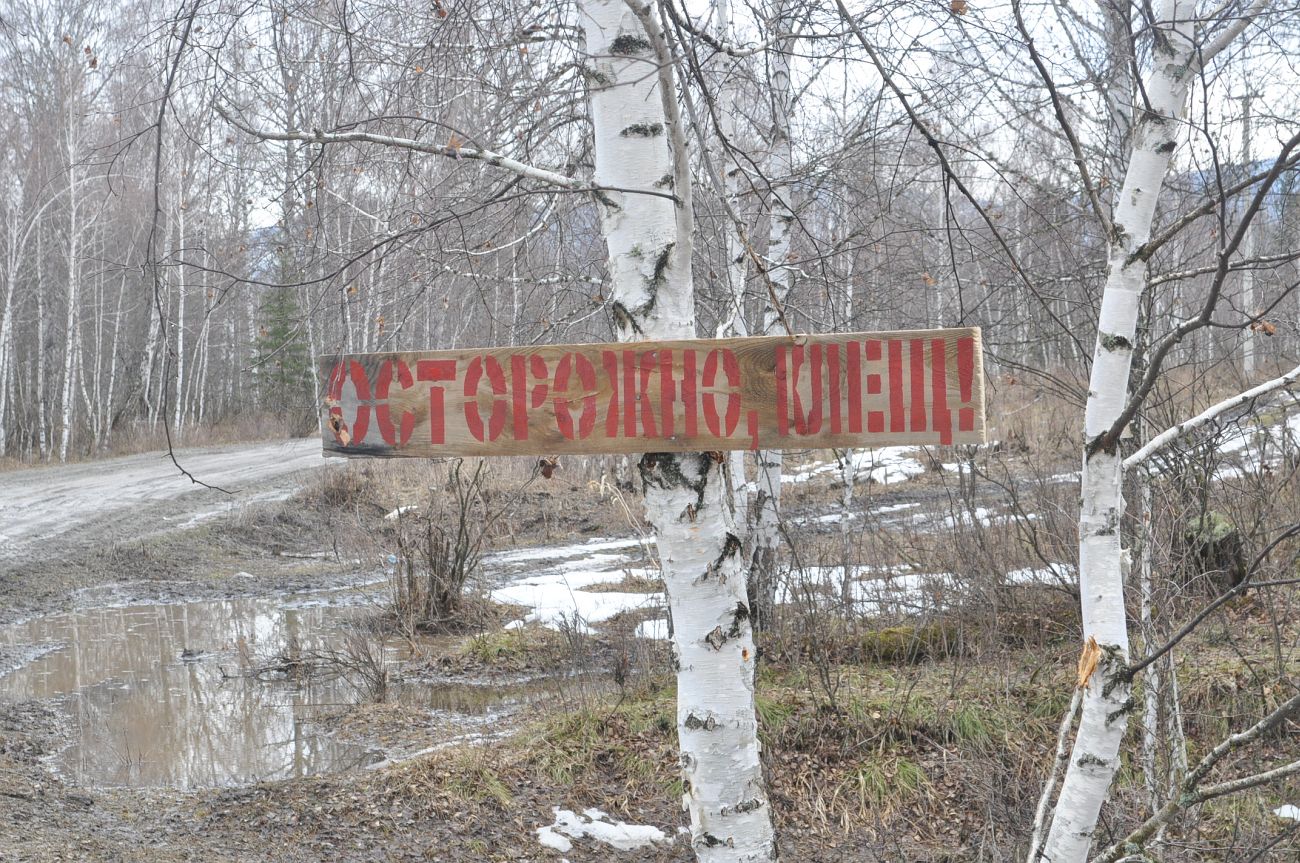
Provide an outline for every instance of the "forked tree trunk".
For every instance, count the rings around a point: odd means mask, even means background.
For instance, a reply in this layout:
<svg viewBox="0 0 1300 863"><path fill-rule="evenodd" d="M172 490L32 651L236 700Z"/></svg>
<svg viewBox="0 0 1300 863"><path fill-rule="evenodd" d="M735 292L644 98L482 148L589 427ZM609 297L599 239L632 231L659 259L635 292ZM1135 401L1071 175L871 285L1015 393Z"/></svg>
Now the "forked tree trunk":
<svg viewBox="0 0 1300 863"><path fill-rule="evenodd" d="M649 453L640 462L648 517L655 526L673 627L673 646L678 669L678 722L685 807L690 813L693 846L700 861L768 861L777 856L762 774L753 693L755 660L743 562L720 463L708 453ZM598 186L675 193L677 202L661 195L603 192L602 230L607 244L611 302L619 340L690 338L696 337L691 264L692 230L690 177L676 105L666 45L651 8L637 0L584 0L579 4L589 60L584 71L589 86L595 145L595 180Z"/></svg>
<svg viewBox="0 0 1300 863"><path fill-rule="evenodd" d="M1147 261L1132 254L1149 239L1157 201L1181 132L1189 86L1195 75L1190 2L1163 0L1156 21L1152 67L1144 86L1150 109L1141 113L1132 131L1132 147L1124 183L1114 209L1108 273L1103 293L1086 410L1080 522L1080 592L1084 639L1094 639L1101 650L1100 661L1086 688L1080 723L1042 858L1053 863L1082 863L1086 860L1099 814L1120 761L1119 750L1133 705L1130 684L1125 675L1129 652L1121 561L1122 461L1117 437L1108 433L1125 408L1140 301L1147 279Z"/></svg>

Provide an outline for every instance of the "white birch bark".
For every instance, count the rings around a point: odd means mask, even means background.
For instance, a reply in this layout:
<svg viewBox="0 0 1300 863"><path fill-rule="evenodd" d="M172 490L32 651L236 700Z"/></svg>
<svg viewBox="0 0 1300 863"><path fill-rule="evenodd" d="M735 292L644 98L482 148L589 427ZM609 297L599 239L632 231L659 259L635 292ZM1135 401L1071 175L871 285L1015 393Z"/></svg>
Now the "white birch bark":
<svg viewBox="0 0 1300 863"><path fill-rule="evenodd" d="M113 410L118 374L118 357L119 343L122 330L122 319L123 303L126 291L126 276L122 273L119 286L110 352L110 361L105 399L105 421L103 437L101 443L101 450L108 450L111 446L115 415Z"/></svg>
<svg viewBox="0 0 1300 863"><path fill-rule="evenodd" d="M791 205L793 190L789 182L792 163L791 143L788 122L791 109L790 73L787 53L789 32L788 4L783 0L775 14L776 43L770 53L771 131L766 171L770 183L769 206L770 222L767 264L768 301L765 305L759 335L791 335L783 312L794 282L791 240L794 217ZM775 600L777 550L780 540L779 524L783 454L781 450L760 450L756 455L756 475L757 493L753 508L752 551L749 592L759 628L765 626Z"/></svg>
<svg viewBox="0 0 1300 863"><path fill-rule="evenodd" d="M1153 503L1152 478L1144 467L1135 478L1139 512L1136 540L1138 544L1136 566L1138 577L1140 610L1139 617L1141 638L1144 651L1152 651L1158 647L1154 617L1155 595L1152 567L1152 507ZM1161 696L1161 662L1156 662L1147 668L1143 682L1143 708L1141 762L1150 810L1156 812L1163 804L1162 796L1163 786L1157 771L1159 740L1159 708Z"/></svg>
<svg viewBox="0 0 1300 863"><path fill-rule="evenodd" d="M718 55L719 70L718 93L719 117L722 136L719 158L723 173L723 192L732 211L739 214L742 189L742 169L734 155L737 139L740 96L738 89L739 61L725 52ZM729 314L723 316L717 334L719 338L745 337L749 335L749 326L745 314L746 257L743 239L737 226L731 225L726 231L726 272L730 298ZM748 492L745 451L733 450L728 455L736 521L740 524L748 523ZM717 0L715 7L717 37L724 43L731 43L731 0Z"/></svg>
<svg viewBox="0 0 1300 863"><path fill-rule="evenodd" d="M37 344L35 400L37 405L38 423L38 451L42 460L49 458L50 441L47 414L47 373L46 369L47 305L45 301L44 266L44 233L38 227L37 234L36 274L35 291L37 302Z"/></svg>
<svg viewBox="0 0 1300 863"><path fill-rule="evenodd" d="M152 392L153 386L153 373L157 355L157 348L161 333L161 319L154 298L150 296L147 302L149 321L144 348L141 357L139 371L141 401L143 408L143 415L152 421L155 411L155 403Z"/></svg>
<svg viewBox="0 0 1300 863"><path fill-rule="evenodd" d="M102 438L102 429L105 413L102 402L103 380L103 365L107 319L104 285L105 278L102 268L95 276L94 331L94 345L92 349L93 368L91 392L84 394L91 422L94 448L98 451ZM102 231L99 231L96 241L98 254L102 257L104 253ZM85 389L85 381L83 377L83 392Z"/></svg>
<svg viewBox="0 0 1300 863"><path fill-rule="evenodd" d="M178 264L176 268L177 278L177 311L175 331L175 352L176 372L172 426L178 441L182 433L184 417L183 413L185 369L184 337L185 325L185 300L186 290L184 265ZM178 175L177 186L177 238L175 248L182 251L185 247L185 219L186 211L185 192L182 178ZM179 173L183 174L184 169L180 168Z"/></svg>
<svg viewBox="0 0 1300 863"><path fill-rule="evenodd" d="M59 451L59 461L66 461L74 418L76 375L78 364L75 360L79 349L79 249L78 198L76 188L76 153L71 118L66 132L69 181L69 211L68 240L66 264L67 286L67 308L65 327L63 378Z"/></svg>
<svg viewBox="0 0 1300 863"><path fill-rule="evenodd" d="M1146 260L1132 255L1150 236L1157 200L1179 139L1190 84L1195 75L1195 48L1192 42L1191 4L1185 0L1163 0L1157 14L1151 70L1144 85L1150 106L1134 124L1128 170L1114 210L1108 273L1103 293L1085 417L1085 449L1081 479L1080 548L1080 593L1084 640L1094 638L1102 651L1100 662L1086 687L1079 727L1042 856L1052 863L1082 863L1086 860L1101 809L1119 763L1119 750L1132 706L1129 683L1124 674L1130 652L1125 612L1120 523L1123 512L1122 463L1117 441L1107 433L1125 408L1140 302L1147 278Z"/></svg>
<svg viewBox="0 0 1300 863"><path fill-rule="evenodd" d="M1167 429L1154 437L1141 448L1125 459L1124 468L1130 468L1143 463L1155 453L1175 440L1208 423L1229 410L1239 407L1276 390L1289 387L1300 381L1300 365L1285 374L1217 403L1193 417Z"/></svg>
<svg viewBox="0 0 1300 863"><path fill-rule="evenodd" d="M1252 152L1251 107L1252 95L1248 94L1243 99L1243 150L1244 174L1252 173ZM1254 330L1248 325L1242 330L1243 374L1248 379L1253 378L1256 370L1256 342ZM1252 266L1247 266L1242 271L1242 297L1241 306L1248 318L1256 315L1256 305L1254 295L1254 270ZM1253 225L1248 228L1243 244L1243 257L1249 261L1255 257L1256 243L1256 231Z"/></svg>
<svg viewBox="0 0 1300 863"><path fill-rule="evenodd" d="M648 517L655 526L673 627L673 645L678 671L678 722L685 806L690 815L692 843L700 862L774 860L776 852L760 760L753 690L755 659L742 558L720 465L708 453L650 454L640 460ZM603 195L602 230L607 244L611 302L620 341L696 337L691 265L692 223L689 173L666 44L649 5L621 0L584 0L579 5L589 59L584 70L590 93L597 185L624 189L673 190L678 202L658 196L608 191Z"/></svg>
<svg viewBox="0 0 1300 863"><path fill-rule="evenodd" d="M0 313L0 457L7 453L6 419L9 393L12 383L13 365L11 361L13 340L13 301L18 273L16 253L18 242L17 205L6 212L7 234L5 269L4 274L4 303Z"/></svg>

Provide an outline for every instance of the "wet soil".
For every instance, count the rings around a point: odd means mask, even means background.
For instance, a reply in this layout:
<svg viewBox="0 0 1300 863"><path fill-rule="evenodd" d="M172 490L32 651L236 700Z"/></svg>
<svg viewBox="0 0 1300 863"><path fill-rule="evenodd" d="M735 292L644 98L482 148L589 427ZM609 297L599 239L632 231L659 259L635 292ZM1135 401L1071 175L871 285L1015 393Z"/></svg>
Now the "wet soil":
<svg viewBox="0 0 1300 863"><path fill-rule="evenodd" d="M629 796L625 788L582 787L519 778L508 787L508 806L489 786L437 793L406 768L413 756L456 746L469 753L511 731L516 723L610 691L628 657L627 620L620 640L596 638L566 652L562 645L545 665L489 677L462 657L438 661L446 645L435 638L418 649L393 638L379 647L405 662L383 704L361 706L355 677L296 674L283 659L338 645L338 630L375 612L355 586L384 576L383 543L351 542L360 520L369 536L385 531L384 506L353 507L349 519L283 502L314 474L310 470L244 478L239 501L205 490L98 511L77 509L50 541L38 541L36 527L0 561L0 669L22 668L0 680L0 860L106 860L560 860L536 843L535 828L551 823L555 804L580 809ZM581 491L557 489L519 514L514 542L580 543L589 536L627 533L615 507L579 506L582 536L561 527L555 513L574 513ZM671 795L657 790L619 816L674 833L685 819ZM946 493L922 480L873 492L873 503L922 503ZM792 496L794 520L825 514L834 491L818 488ZM629 861L692 859L682 838L617 857ZM507 553L494 560L498 575L525 574L537 564L529 553ZM606 846L581 843L563 857L571 861L611 859ZM861 859L857 850L829 847L806 860ZM837 525L811 521L805 531L834 531Z"/></svg>

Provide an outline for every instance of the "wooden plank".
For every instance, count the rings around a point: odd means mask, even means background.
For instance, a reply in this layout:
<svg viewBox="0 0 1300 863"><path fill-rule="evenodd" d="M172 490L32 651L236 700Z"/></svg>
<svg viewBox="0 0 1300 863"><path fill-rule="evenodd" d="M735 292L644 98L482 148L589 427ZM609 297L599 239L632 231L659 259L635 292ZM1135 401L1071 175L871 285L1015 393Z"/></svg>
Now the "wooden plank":
<svg viewBox="0 0 1300 863"><path fill-rule="evenodd" d="M418 457L818 448L984 442L985 430L982 354L979 328L892 332L337 355L318 358L325 395L324 453L349 457Z"/></svg>

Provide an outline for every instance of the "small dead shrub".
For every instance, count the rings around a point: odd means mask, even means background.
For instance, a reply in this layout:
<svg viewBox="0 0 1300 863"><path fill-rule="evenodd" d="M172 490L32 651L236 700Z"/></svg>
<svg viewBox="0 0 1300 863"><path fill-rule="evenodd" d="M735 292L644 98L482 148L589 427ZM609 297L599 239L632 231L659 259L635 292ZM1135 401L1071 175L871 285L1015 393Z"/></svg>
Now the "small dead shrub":
<svg viewBox="0 0 1300 863"><path fill-rule="evenodd" d="M398 558L392 581L393 610L405 631L434 627L445 627L452 622L461 605L466 584L479 569L493 526L512 510L521 496L522 488L510 493L493 493L487 486L488 473L485 460L480 460L469 470L462 460L450 463L446 482L439 488L431 489L427 505L411 511L398 510L399 523L397 532Z"/></svg>

